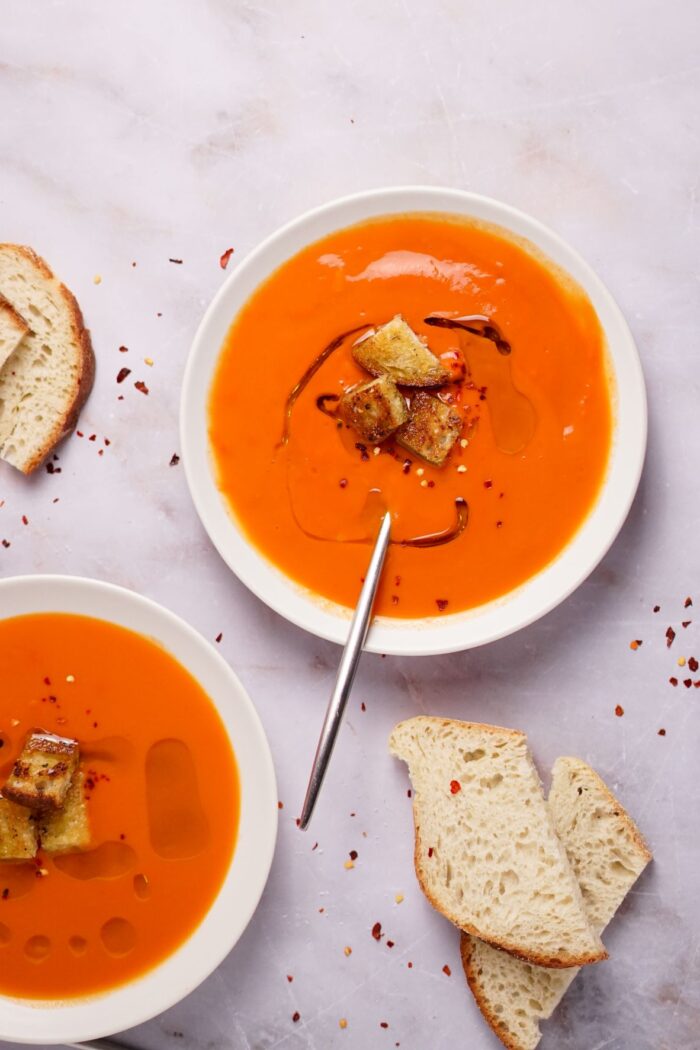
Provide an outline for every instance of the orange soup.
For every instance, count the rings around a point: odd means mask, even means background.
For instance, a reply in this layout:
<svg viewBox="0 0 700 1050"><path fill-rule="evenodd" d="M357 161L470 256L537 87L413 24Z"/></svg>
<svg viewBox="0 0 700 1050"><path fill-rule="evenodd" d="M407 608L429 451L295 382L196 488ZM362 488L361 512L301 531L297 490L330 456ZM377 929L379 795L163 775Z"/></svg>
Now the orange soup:
<svg viewBox="0 0 700 1050"><path fill-rule="evenodd" d="M235 318L221 353L210 396L210 440L220 487L248 538L285 574L319 595L350 607L356 602L369 555L363 530L369 492L376 491L393 516L392 544L377 600L377 612L394 618L442 615L474 607L508 593L543 568L565 547L592 507L604 479L611 442L611 399L603 334L593 307L582 289L528 245L495 228L437 214L386 217L333 233L288 260L266 280ZM451 381L433 393L462 417L463 431L443 466L431 466L390 438L370 447L327 410L348 387L371 378L353 359L353 341L399 314L451 372ZM502 337L500 347L477 332L435 326L430 315L451 318L477 315L490 321ZM451 532L460 500L468 506L468 524L452 541L430 546L405 546L407 540ZM351 332L323 361L294 401L289 394L319 355L345 332Z"/></svg>
<svg viewBox="0 0 700 1050"><path fill-rule="evenodd" d="M208 696L184 668L159 645L128 630L100 620L58 613L23 616L0 621L0 784L5 782L29 732L36 728L78 741L90 840L87 849L49 855L41 847L33 860L0 861L0 994L39 999L62 999L100 992L144 973L174 951L203 919L223 882L233 851L238 822L239 794L236 764L224 726Z"/></svg>

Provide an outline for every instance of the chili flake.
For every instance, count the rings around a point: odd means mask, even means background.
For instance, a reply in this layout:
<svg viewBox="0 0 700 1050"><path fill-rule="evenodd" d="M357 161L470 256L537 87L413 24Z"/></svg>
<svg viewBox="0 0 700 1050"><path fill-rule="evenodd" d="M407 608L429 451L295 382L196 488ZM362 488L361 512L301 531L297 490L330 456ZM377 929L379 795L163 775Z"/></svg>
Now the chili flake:
<svg viewBox="0 0 700 1050"><path fill-rule="evenodd" d="M222 632L219 632L215 639L216 643L220 643L222 639L223 635Z"/></svg>
<svg viewBox="0 0 700 1050"><path fill-rule="evenodd" d="M442 971L447 977L451 976L451 970L449 966L450 965L445 964L442 969Z"/></svg>
<svg viewBox="0 0 700 1050"><path fill-rule="evenodd" d="M145 395L149 395L149 389L143 381L139 380L134 383L135 388L141 392Z"/></svg>
<svg viewBox="0 0 700 1050"><path fill-rule="evenodd" d="M652 611L655 613L657 613L660 611L660 607L658 604L654 606Z"/></svg>
<svg viewBox="0 0 700 1050"><path fill-rule="evenodd" d="M678 679L674 676L669 677L669 682L672 686L676 687L678 684Z"/></svg>
<svg viewBox="0 0 700 1050"><path fill-rule="evenodd" d="M635 651L643 644L642 640L633 640L628 644L631 650Z"/></svg>
<svg viewBox="0 0 700 1050"><path fill-rule="evenodd" d="M684 602L684 608L687 608L693 605L692 597L687 596Z"/></svg>
<svg viewBox="0 0 700 1050"><path fill-rule="evenodd" d="M434 851L433 847L429 847L428 850L428 858L432 858Z"/></svg>
<svg viewBox="0 0 700 1050"><path fill-rule="evenodd" d="M126 367L122 367L118 373L116 379L116 383L122 383L131 373L131 369Z"/></svg>
<svg viewBox="0 0 700 1050"><path fill-rule="evenodd" d="M350 850L349 855L350 859L353 861L357 860L358 856L358 852L355 850Z"/></svg>
<svg viewBox="0 0 700 1050"><path fill-rule="evenodd" d="M667 643L667 647L670 648L675 638L675 632L673 628L669 625L665 633Z"/></svg>
<svg viewBox="0 0 700 1050"><path fill-rule="evenodd" d="M689 670L693 672L693 673L697 671L700 665L695 657L691 656L688 660L688 666Z"/></svg>
<svg viewBox="0 0 700 1050"><path fill-rule="evenodd" d="M456 794L461 791L461 786L460 782L456 780L452 780L450 783L450 790L452 795Z"/></svg>
<svg viewBox="0 0 700 1050"><path fill-rule="evenodd" d="M690 620L686 621L682 621L682 626L685 630L688 626L690 626L692 622L693 621Z"/></svg>
<svg viewBox="0 0 700 1050"><path fill-rule="evenodd" d="M448 599L435 599L439 611L443 611L447 608L448 604Z"/></svg>
<svg viewBox="0 0 700 1050"><path fill-rule="evenodd" d="M381 940L382 934L381 922L376 922L373 926L371 932L372 937L377 941Z"/></svg>
<svg viewBox="0 0 700 1050"><path fill-rule="evenodd" d="M292 1020L295 1024L296 1023L300 1020L300 1013L296 1010L292 1016Z"/></svg>
<svg viewBox="0 0 700 1050"><path fill-rule="evenodd" d="M666 729L664 728L660 728L657 735L661 736L665 736L666 734Z"/></svg>
<svg viewBox="0 0 700 1050"><path fill-rule="evenodd" d="M177 453L173 453L173 454L168 464L172 467L178 465L180 461L180 457Z"/></svg>
<svg viewBox="0 0 700 1050"><path fill-rule="evenodd" d="M183 259L173 258L169 258L169 262L180 265L183 263Z"/></svg>
<svg viewBox="0 0 700 1050"><path fill-rule="evenodd" d="M692 685L692 679L688 678L683 680L683 683L686 688L690 688Z"/></svg>
<svg viewBox="0 0 700 1050"><path fill-rule="evenodd" d="M622 717L624 714L624 710L621 705L617 704L615 708L615 715L618 717Z"/></svg>
<svg viewBox="0 0 700 1050"><path fill-rule="evenodd" d="M293 976L288 974L287 977L287 981L290 983L292 983L294 979Z"/></svg>
<svg viewBox="0 0 700 1050"><path fill-rule="evenodd" d="M219 262L221 268L225 270L232 255L234 251L234 248L229 248L224 251L220 258Z"/></svg>

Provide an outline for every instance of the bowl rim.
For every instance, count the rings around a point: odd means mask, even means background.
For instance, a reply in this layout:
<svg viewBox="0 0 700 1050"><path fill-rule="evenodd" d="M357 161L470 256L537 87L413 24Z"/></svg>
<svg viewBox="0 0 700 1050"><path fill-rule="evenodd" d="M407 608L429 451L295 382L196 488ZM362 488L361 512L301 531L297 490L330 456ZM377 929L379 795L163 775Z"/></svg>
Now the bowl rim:
<svg viewBox="0 0 700 1050"><path fill-rule="evenodd" d="M82 615L119 624L162 645L201 685L217 711L236 757L241 795L239 825L234 850L223 881L207 913L184 942L156 966L123 985L81 998L58 1001L22 999L0 994L0 1039L25 1044L70 1044L106 1037L147 1021L185 998L216 969L237 943L256 910L268 878L274 854L278 825L277 785L272 757L264 728L250 697L225 659L185 620L151 599L123 587L92 578L57 574L13 576L0 580L0 620L35 612L55 612Z"/></svg>
<svg viewBox="0 0 700 1050"><path fill-rule="evenodd" d="M643 370L631 331L613 296L586 260L550 227L515 207L483 195L457 189L429 186L398 186L352 193L307 211L268 235L229 273L206 310L195 335L186 364L181 392L180 433L184 468L191 495L202 524L222 558L243 583L266 604L289 621L318 636L344 645L351 611L311 593L280 571L247 537L216 485L208 438L207 401L224 334L254 290L287 259L326 234L383 215L437 212L489 222L531 243L565 271L584 289L595 309L605 335L611 382L615 384L613 440L607 472L593 507L562 551L544 568L507 595L474 609L416 621L378 617L372 624L365 648L371 652L399 655L432 655L460 651L502 638L533 623L561 603L589 576L611 547L629 513L643 469L647 438L647 404Z"/></svg>

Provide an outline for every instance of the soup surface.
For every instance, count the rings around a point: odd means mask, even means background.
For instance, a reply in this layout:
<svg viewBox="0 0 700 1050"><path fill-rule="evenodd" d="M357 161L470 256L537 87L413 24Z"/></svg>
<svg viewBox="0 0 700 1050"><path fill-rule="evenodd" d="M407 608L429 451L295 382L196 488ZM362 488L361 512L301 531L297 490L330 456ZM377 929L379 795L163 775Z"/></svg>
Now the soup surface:
<svg viewBox="0 0 700 1050"><path fill-rule="evenodd" d="M50 856L41 850L33 861L0 861L0 993L21 997L61 999L99 992L132 979L160 962L183 942L205 916L222 883L232 856L238 822L239 796L236 765L226 732L212 702L188 672L160 646L140 635L104 621L59 613L30 615L0 621L0 783L4 783L29 731L37 727L78 741L91 834L89 849Z"/></svg>
<svg viewBox="0 0 700 1050"><path fill-rule="evenodd" d="M442 615L476 606L510 592L548 564L567 544L593 505L605 474L611 442L611 399L603 334L593 307L581 288L528 245L494 227L428 214L381 218L333 233L286 261L255 293L235 319L223 347L210 396L210 440L220 488L249 539L285 574L319 595L350 607L356 603L368 558L368 495L372 490L393 515L393 542L377 600L377 612L394 618ZM352 359L352 343L370 326L380 326L399 313L460 381L447 383L437 395L463 416L463 434L443 467L430 466L391 439L371 448L324 409L350 385L372 378ZM494 321L511 350L505 357L488 338L425 323L434 312L451 318L479 314ZM453 541L430 547L403 546L400 541L450 530L455 524L456 499L468 503L468 525ZM292 404L289 394L312 363L338 335L356 329L324 361Z"/></svg>

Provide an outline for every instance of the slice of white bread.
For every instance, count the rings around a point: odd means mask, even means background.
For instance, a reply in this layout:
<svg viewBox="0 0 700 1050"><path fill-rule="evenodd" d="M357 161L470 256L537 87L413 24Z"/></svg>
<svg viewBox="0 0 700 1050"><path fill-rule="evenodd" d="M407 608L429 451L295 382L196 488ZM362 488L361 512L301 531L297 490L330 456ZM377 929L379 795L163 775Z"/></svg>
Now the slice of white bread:
<svg viewBox="0 0 700 1050"><path fill-rule="evenodd" d="M10 244L0 244L0 292L31 328L0 370L0 457L26 474L31 473L53 449L74 427L81 407L90 391L94 376L94 356L79 306L71 293L53 274L45 262L29 248Z"/></svg>
<svg viewBox="0 0 700 1050"><path fill-rule="evenodd" d="M419 716L396 726L388 744L392 753L407 762L414 791L415 869L422 889L433 906L461 929L531 962L550 967L567 967L595 962L608 957L598 936L593 932L585 912L581 892L558 837L523 733L498 727Z"/></svg>
<svg viewBox="0 0 700 1050"><path fill-rule="evenodd" d="M29 326L8 300L0 295L0 368L16 349L24 337L29 331Z"/></svg>
<svg viewBox="0 0 700 1050"><path fill-rule="evenodd" d="M584 762L575 758L561 758L555 763L549 804L555 826L580 885L587 914L596 932L602 932L651 858L650 853L634 823L597 774ZM531 965L499 951L464 933L461 940L462 960L468 983L485 1018L495 1033L509 1050L534 1050L540 1040L539 1021L549 1018L578 972L578 968L557 971Z"/></svg>

